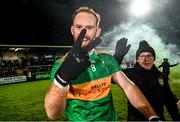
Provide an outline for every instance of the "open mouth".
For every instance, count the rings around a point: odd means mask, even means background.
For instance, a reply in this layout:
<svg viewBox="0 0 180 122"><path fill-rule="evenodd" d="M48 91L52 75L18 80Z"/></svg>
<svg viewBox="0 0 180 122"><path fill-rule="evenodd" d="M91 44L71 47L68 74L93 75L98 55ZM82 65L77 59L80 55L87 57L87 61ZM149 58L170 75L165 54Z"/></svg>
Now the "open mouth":
<svg viewBox="0 0 180 122"><path fill-rule="evenodd" d="M84 38L83 41L84 42L88 41L88 39Z"/></svg>
<svg viewBox="0 0 180 122"><path fill-rule="evenodd" d="M82 46L82 47L86 46L89 42L88 39L83 39Z"/></svg>

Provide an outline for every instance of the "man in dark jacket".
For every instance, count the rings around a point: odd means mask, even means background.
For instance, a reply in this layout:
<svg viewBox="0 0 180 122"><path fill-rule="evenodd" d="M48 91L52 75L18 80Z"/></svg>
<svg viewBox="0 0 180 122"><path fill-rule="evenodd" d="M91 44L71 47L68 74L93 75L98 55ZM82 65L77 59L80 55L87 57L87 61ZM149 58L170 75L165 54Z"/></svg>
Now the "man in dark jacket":
<svg viewBox="0 0 180 122"><path fill-rule="evenodd" d="M167 80L165 79L163 75L157 68L154 64L156 54L154 50L147 42L143 40L139 43L139 47L136 53L136 63L134 67L132 68L124 69L124 72L128 78L134 82L140 89L148 100L151 105L160 118L160 120L165 120L164 115L164 105L166 106L168 111L172 118L172 120L180 120L179 110L178 110L174 96L171 90ZM127 39L122 39L117 43L116 47L115 58L121 63L122 60L125 55L129 49L129 45L128 47L126 47L127 41ZM131 105L129 101L128 102L128 116L127 120L132 121L146 121L147 119ZM121 48L118 48L118 44L119 46L121 42ZM120 54L120 57L118 57L118 54ZM124 54L121 53L123 52Z"/></svg>
<svg viewBox="0 0 180 122"><path fill-rule="evenodd" d="M171 67L173 67L179 64L180 63L172 64L173 65L169 64L168 59L169 58L164 58L162 64L157 67L159 68L163 67L163 73L166 79L169 80L170 68Z"/></svg>

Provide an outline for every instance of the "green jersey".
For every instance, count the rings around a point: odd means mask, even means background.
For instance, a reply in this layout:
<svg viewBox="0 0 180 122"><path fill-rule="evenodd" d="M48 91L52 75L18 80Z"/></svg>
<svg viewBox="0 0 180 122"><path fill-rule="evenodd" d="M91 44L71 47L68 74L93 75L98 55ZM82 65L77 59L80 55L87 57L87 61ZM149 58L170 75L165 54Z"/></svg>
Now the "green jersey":
<svg viewBox="0 0 180 122"><path fill-rule="evenodd" d="M91 65L82 73L77 77L74 79L69 82L71 82L69 91L67 97L67 101L66 110L65 110L68 120L73 121L111 121L116 120L115 113L112 96L111 89L111 80L112 74L116 73L116 72L121 70L121 68L113 56L109 54L102 53L98 54L95 51L91 56L90 54L90 59ZM61 64L61 60L57 60L55 63L51 73L51 80L53 81L55 73L60 66ZM77 69L72 69L75 70L79 70Z"/></svg>

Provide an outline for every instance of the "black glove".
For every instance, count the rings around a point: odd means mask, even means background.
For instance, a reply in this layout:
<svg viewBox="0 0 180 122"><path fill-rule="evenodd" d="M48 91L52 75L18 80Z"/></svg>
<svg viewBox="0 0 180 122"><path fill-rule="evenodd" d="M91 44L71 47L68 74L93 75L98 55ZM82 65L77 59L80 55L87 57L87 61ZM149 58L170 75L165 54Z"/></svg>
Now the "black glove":
<svg viewBox="0 0 180 122"><path fill-rule="evenodd" d="M130 43L127 47L126 44L127 46L127 40L129 39L125 38L121 38L121 39L117 41L116 46L114 57L115 57L119 64L121 64L122 61L124 57L127 53L129 50L131 46L131 45Z"/></svg>
<svg viewBox="0 0 180 122"><path fill-rule="evenodd" d="M76 77L86 69L90 64L88 52L89 51L96 46L102 41L100 40L102 39L98 38L90 43L86 46L85 47L81 47L81 45L83 41L84 37L86 33L86 29L83 29L79 35L78 38L75 42L67 56L63 62L60 67L57 71L55 75L55 79L62 85L64 86L68 85L69 81L75 78Z"/></svg>

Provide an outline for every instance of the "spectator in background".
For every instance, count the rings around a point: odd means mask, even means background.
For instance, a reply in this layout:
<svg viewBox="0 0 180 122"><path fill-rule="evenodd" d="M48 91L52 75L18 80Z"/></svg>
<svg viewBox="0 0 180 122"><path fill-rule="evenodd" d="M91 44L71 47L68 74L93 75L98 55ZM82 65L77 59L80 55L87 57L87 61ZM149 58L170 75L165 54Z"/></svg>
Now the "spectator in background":
<svg viewBox="0 0 180 122"><path fill-rule="evenodd" d="M8 67L7 62L6 60L2 60L1 65L2 68Z"/></svg>
<svg viewBox="0 0 180 122"><path fill-rule="evenodd" d="M174 64L170 65L168 61L168 58L164 58L162 64L157 67L159 68L163 67L163 70L162 71L166 79L169 80L170 68L171 67L173 67L179 64L179 63Z"/></svg>
<svg viewBox="0 0 180 122"><path fill-rule="evenodd" d="M26 77L27 75L27 81L32 81L32 75L31 71L27 71Z"/></svg>
<svg viewBox="0 0 180 122"><path fill-rule="evenodd" d="M8 67L13 67L14 65L12 60L8 60L7 63Z"/></svg>
<svg viewBox="0 0 180 122"><path fill-rule="evenodd" d="M0 68L4 68L5 66L4 62L2 61L0 66L2 67Z"/></svg>
<svg viewBox="0 0 180 122"><path fill-rule="evenodd" d="M139 43L139 47L137 51L136 52L136 63L134 67L125 69L123 71L129 79L133 81L139 88L143 93L153 108L160 118L160 120L165 120L164 115L164 105L166 106L168 111L171 116L173 121L180 121L180 117L179 113L174 96L170 88L169 84L167 80L154 64L155 58L156 58L156 54L154 50L147 42L147 41L144 40ZM123 57L126 55L127 51L124 53L124 51L128 49L126 49L127 39L124 38L117 42L115 55L114 55L117 60L118 60L119 64L121 64ZM132 105L128 100L128 118L126 118L130 121L145 121L147 120L136 108L132 106ZM121 45L121 48L119 48L119 45Z"/></svg>

